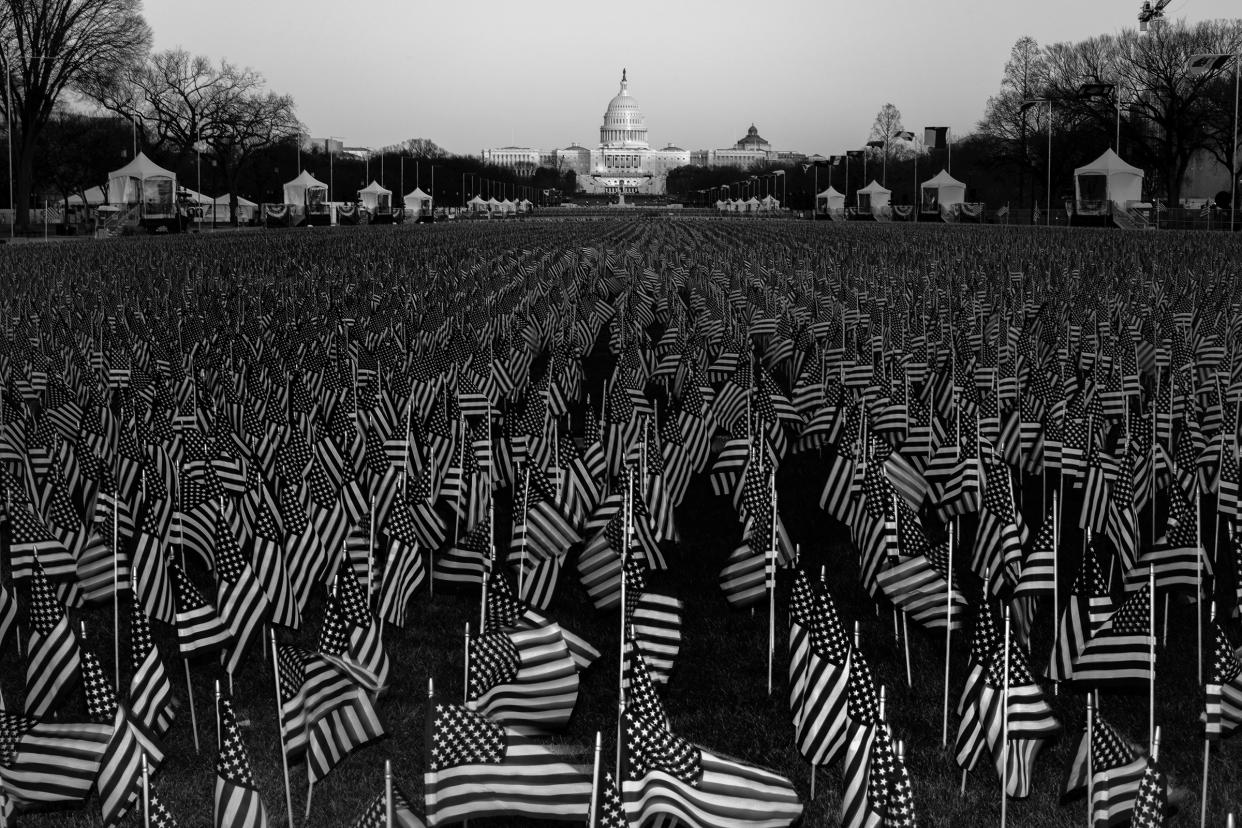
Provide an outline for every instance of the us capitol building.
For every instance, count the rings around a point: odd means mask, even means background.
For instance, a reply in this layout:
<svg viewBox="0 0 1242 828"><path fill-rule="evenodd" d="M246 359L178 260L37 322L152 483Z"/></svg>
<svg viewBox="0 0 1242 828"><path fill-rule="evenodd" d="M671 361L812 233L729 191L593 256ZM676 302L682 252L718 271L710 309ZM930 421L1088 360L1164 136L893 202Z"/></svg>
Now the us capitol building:
<svg viewBox="0 0 1242 828"><path fill-rule="evenodd" d="M752 123L747 134L731 148L691 151L672 145L657 150L650 147L645 120L636 100L630 95L626 71L623 69L619 92L609 101L600 130L600 141L597 150L575 145L560 149L546 150L518 147L506 147L482 151L483 162L511 168L523 175L530 176L539 167L575 172L579 188L587 193L626 194L664 194L668 171L685 165L749 167L768 162L798 162L806 159L802 153L774 151Z"/></svg>

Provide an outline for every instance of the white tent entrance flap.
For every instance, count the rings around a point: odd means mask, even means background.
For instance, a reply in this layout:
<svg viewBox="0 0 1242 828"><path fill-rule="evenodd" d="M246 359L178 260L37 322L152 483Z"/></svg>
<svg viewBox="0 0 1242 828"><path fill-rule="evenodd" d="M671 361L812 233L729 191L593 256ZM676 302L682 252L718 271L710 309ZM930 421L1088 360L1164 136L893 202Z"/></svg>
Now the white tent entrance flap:
<svg viewBox="0 0 1242 828"><path fill-rule="evenodd" d="M1091 163L1074 170L1075 181L1076 211L1081 214L1104 214L1109 212L1113 204L1124 209L1131 203L1142 201L1143 171L1124 161L1110 148Z"/></svg>

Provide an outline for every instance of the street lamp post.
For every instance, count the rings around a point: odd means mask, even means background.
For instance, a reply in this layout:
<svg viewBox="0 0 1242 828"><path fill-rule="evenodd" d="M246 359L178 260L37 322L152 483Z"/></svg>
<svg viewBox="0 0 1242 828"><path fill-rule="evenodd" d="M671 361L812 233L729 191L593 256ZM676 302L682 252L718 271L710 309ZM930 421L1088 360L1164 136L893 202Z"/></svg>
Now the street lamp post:
<svg viewBox="0 0 1242 828"><path fill-rule="evenodd" d="M328 136L325 140L325 148L329 157L329 193L328 200L330 204L333 203L334 164L334 153L332 150L332 141L341 136Z"/></svg>
<svg viewBox="0 0 1242 828"><path fill-rule="evenodd" d="M1085 98L1095 98L1112 94L1114 98L1115 114L1115 140L1114 151L1120 153L1120 122L1121 108L1120 87L1117 83L1094 81L1079 85L1078 96Z"/></svg>

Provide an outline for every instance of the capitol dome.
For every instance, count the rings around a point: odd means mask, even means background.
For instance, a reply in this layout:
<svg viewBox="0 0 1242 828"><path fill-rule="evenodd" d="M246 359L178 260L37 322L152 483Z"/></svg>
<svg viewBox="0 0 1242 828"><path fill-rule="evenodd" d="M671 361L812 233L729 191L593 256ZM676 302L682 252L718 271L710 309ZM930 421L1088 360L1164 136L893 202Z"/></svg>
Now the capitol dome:
<svg viewBox="0 0 1242 828"><path fill-rule="evenodd" d="M619 92L608 104L600 131L600 143L603 148L637 148L648 149L647 132L644 118L636 100L629 93L625 69L623 72Z"/></svg>

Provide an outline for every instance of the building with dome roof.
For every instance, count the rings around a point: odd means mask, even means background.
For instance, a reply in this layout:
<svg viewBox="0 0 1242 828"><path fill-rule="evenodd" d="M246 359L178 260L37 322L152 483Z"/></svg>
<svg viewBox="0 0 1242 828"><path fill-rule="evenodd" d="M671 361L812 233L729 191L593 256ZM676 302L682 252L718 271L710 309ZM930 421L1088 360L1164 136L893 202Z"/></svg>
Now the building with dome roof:
<svg viewBox="0 0 1242 828"><path fill-rule="evenodd" d="M767 162L790 162L804 160L802 153L774 152L753 123L745 136L729 149L688 151L671 143L660 149L651 149L646 122L637 100L630 94L627 71L623 69L619 91L608 103L600 127L598 148L590 149L574 144L563 149L547 150L519 147L505 147L483 151L482 161L507 167L529 177L540 166L575 172L579 186L586 192L629 195L666 193L667 172L678 167L693 164L705 166L738 166L744 168Z"/></svg>

